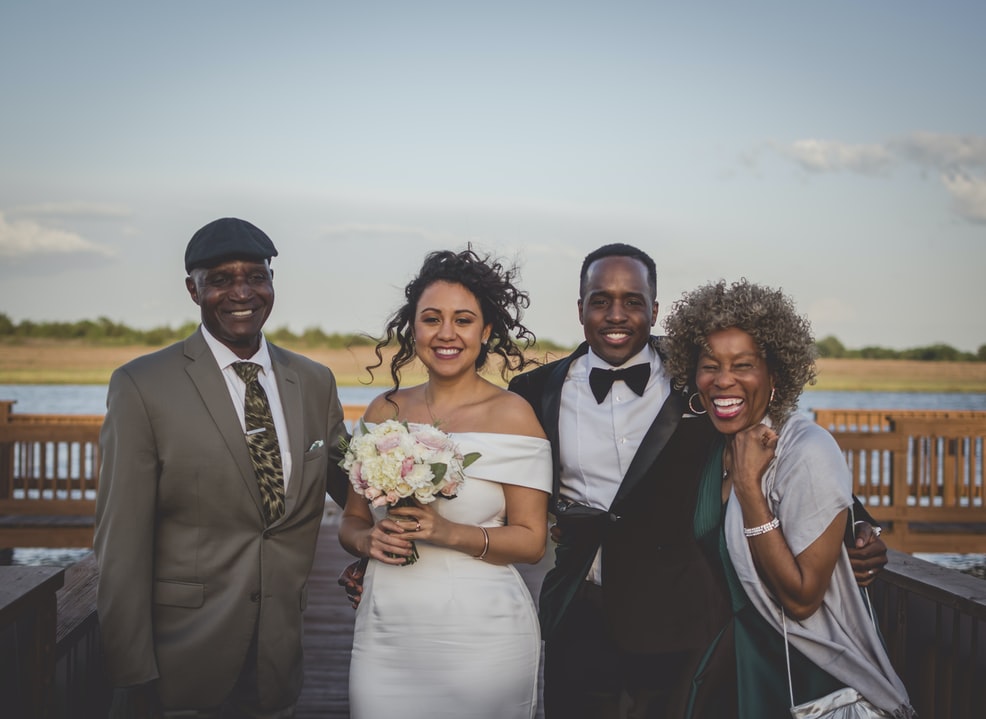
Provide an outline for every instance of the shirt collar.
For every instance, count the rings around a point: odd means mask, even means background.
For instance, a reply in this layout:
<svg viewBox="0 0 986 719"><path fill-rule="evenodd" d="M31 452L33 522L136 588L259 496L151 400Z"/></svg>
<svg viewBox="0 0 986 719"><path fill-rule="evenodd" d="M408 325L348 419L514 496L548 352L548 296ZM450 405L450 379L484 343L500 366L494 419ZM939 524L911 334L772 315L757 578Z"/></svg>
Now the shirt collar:
<svg viewBox="0 0 986 719"><path fill-rule="evenodd" d="M265 375L270 375L272 371L272 363L267 343L262 333L259 350L251 357L246 360L242 359L210 333L204 325L200 325L205 340L221 370L225 370L236 362L247 361L260 365Z"/></svg>
<svg viewBox="0 0 986 719"><path fill-rule="evenodd" d="M620 369L642 363L649 363L653 368L659 357L649 341L641 351L634 355L621 365L616 366L611 365L594 353L591 347L588 350L587 355L590 369L598 367L610 370Z"/></svg>

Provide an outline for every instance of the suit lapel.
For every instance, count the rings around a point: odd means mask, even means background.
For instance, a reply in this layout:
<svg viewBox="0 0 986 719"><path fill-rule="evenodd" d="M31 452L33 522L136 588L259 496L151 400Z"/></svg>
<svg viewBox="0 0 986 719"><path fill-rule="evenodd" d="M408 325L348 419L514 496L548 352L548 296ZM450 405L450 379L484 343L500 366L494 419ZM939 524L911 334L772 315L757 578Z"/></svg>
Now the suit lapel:
<svg viewBox="0 0 986 719"><path fill-rule="evenodd" d="M655 419L644 436L610 508L616 507L619 502L630 493L642 477L646 475L657 459L680 422L686 406L683 394L672 390Z"/></svg>
<svg viewBox="0 0 986 719"><path fill-rule="evenodd" d="M304 446L305 434L304 429L301 384L298 375L285 360L282 352L275 346L268 343L273 368L289 437L292 466L290 481L286 482L285 513L278 523L290 515L302 493L300 486L304 477Z"/></svg>
<svg viewBox="0 0 986 719"><path fill-rule="evenodd" d="M240 473L248 492L256 504L261 517L263 516L263 504L255 473L240 423L221 372L199 329L185 341L185 355L190 361L186 367L186 371L197 389L213 421L221 434Z"/></svg>
<svg viewBox="0 0 986 719"><path fill-rule="evenodd" d="M611 511L624 499L650 470L678 426L687 406L684 392L675 390L672 383L669 395L645 434L637 451L626 473L611 507ZM651 337L652 348L663 357L661 337Z"/></svg>

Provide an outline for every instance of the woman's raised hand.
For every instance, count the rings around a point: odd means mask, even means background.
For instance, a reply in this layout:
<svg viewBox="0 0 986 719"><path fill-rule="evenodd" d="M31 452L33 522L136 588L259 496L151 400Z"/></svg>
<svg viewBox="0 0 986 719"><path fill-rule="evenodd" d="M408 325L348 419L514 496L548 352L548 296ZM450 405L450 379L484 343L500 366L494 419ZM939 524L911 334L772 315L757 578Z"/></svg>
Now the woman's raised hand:
<svg viewBox="0 0 986 719"><path fill-rule="evenodd" d="M760 480L775 455L778 437L775 431L762 423L747 428L735 434L732 443L732 467L729 473L738 490L745 489L761 492Z"/></svg>

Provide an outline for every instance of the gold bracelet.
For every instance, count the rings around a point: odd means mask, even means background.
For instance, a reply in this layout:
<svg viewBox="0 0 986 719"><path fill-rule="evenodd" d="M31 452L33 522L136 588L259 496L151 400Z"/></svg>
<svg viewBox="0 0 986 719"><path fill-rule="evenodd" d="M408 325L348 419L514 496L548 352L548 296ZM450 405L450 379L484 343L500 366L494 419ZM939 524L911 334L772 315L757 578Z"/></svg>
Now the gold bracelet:
<svg viewBox="0 0 986 719"><path fill-rule="evenodd" d="M477 525L483 533L484 537L484 547L481 553L477 555L474 555L474 558L481 560L485 558L488 552L489 548L489 535L487 529L481 525Z"/></svg>

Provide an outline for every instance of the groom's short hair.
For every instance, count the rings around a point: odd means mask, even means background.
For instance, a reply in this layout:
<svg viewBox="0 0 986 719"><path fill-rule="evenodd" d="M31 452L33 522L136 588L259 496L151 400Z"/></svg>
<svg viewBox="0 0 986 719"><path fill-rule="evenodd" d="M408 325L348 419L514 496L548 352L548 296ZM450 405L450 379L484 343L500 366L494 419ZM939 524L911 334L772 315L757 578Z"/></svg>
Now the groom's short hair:
<svg viewBox="0 0 986 719"><path fill-rule="evenodd" d="M627 257L641 262L647 270L648 282L652 295L651 299L656 300L657 292L656 264L652 258L645 252L631 245L623 243L613 243L602 246L588 254L583 261L581 268L579 294L581 300L584 296L586 287L588 268L595 261L608 257Z"/></svg>

